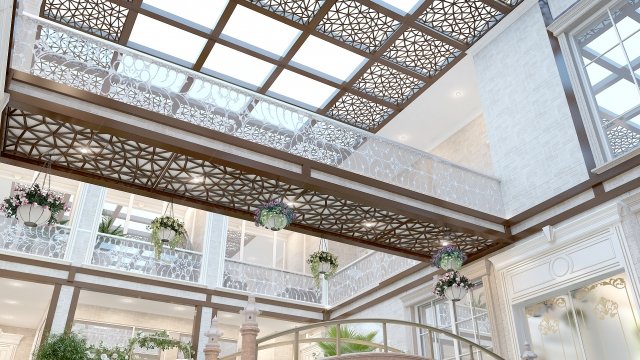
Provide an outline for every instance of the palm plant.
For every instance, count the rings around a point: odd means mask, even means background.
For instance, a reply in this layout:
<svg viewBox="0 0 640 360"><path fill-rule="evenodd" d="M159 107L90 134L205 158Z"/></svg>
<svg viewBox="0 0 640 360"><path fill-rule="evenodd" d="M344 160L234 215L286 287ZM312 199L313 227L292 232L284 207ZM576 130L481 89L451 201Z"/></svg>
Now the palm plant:
<svg viewBox="0 0 640 360"><path fill-rule="evenodd" d="M101 221L98 227L98 232L100 233L117 236L123 236L124 234L121 224L114 227L115 220L117 220L110 216L103 216Z"/></svg>
<svg viewBox="0 0 640 360"><path fill-rule="evenodd" d="M349 340L356 340L359 342L364 342L371 343L377 335L379 333L374 330L364 334L359 333L352 328L345 326L340 328L340 337L341 341L340 348L340 354L373 352L377 347L358 343L347 342ZM318 345L324 353L325 357L333 356L337 355L335 342L319 342ZM337 330L336 326L332 326L327 329L326 338L337 338Z"/></svg>

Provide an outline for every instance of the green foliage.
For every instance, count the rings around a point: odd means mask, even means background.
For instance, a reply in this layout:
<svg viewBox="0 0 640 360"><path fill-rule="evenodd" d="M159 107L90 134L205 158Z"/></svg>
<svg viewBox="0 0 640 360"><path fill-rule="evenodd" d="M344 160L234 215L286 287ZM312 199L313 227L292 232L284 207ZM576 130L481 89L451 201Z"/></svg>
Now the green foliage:
<svg viewBox="0 0 640 360"><path fill-rule="evenodd" d="M160 229L168 229L173 230L175 234L169 241L167 245L172 249L175 249L177 245L181 244L184 240L187 234L186 229L182 221L172 216L161 216L155 218L148 227L151 232L151 241L154 246L156 258L160 258L160 254L162 253L163 242L160 236Z"/></svg>
<svg viewBox="0 0 640 360"><path fill-rule="evenodd" d="M61 334L54 334L47 336L46 340L39 347L34 354L34 360L82 360L89 359L87 351L89 348L85 339L74 333L68 332Z"/></svg>
<svg viewBox="0 0 640 360"><path fill-rule="evenodd" d="M121 224L114 227L115 219L110 216L103 216L101 221L98 227L98 232L100 233L117 236L123 236L124 234Z"/></svg>
<svg viewBox="0 0 640 360"><path fill-rule="evenodd" d="M336 273L339 266L337 256L329 252L325 251L316 251L310 255L306 262L310 265L310 268L316 287L320 287L320 276L319 269L321 263L326 263L330 266L329 270L325 275L325 279L331 278Z"/></svg>
<svg viewBox="0 0 640 360"><path fill-rule="evenodd" d="M374 330L364 334L360 334L355 330L346 326L340 326L340 337L341 341L340 348L341 354L373 352L377 347L362 344L350 343L342 340L342 339L349 340L355 340L367 342L372 342L376 337L378 332ZM337 355L335 342L319 342L318 345L324 353L325 357L333 356ZM337 326L332 326L327 329L326 338L337 338Z"/></svg>

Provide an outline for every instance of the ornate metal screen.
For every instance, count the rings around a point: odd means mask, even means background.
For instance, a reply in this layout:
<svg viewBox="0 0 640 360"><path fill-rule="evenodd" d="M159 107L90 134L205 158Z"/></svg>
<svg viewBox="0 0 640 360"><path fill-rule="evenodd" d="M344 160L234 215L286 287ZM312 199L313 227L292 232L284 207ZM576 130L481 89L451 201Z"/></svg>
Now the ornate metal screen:
<svg viewBox="0 0 640 360"><path fill-rule="evenodd" d="M63 226L43 226L35 228L26 227L19 223L17 219L10 219L0 215L0 249L9 251L58 259L64 259L69 239L70 228Z"/></svg>

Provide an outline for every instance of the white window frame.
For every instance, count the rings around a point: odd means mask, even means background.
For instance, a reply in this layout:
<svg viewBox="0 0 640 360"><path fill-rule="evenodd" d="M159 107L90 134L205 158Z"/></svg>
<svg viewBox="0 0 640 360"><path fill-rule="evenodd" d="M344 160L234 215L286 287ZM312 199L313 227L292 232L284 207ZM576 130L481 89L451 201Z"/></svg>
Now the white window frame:
<svg viewBox="0 0 640 360"><path fill-rule="evenodd" d="M585 73L577 45L574 39L576 34L580 33L593 24L593 22L607 13L608 9L624 3L627 0L583 0L578 2L555 20L548 28L559 40L562 53L565 59L570 79L573 86L580 113L583 119L589 143L596 162L596 168L591 171L595 173L601 173L635 156L640 154L640 147L630 151L616 158L612 157L602 126L596 125L599 123L598 108L592 95L588 79Z"/></svg>

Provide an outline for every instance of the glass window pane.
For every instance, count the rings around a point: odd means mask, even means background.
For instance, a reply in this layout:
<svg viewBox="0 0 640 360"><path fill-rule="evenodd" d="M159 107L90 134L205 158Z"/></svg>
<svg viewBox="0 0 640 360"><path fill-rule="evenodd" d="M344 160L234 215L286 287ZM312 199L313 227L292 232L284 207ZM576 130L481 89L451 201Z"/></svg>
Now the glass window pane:
<svg viewBox="0 0 640 360"><path fill-rule="evenodd" d="M190 0L186 3L179 1L155 0L144 0L142 7L148 9L153 10L158 9L167 13L162 15L168 16L173 15L209 29L213 29L217 23L228 2L225 0Z"/></svg>
<svg viewBox="0 0 640 360"><path fill-rule="evenodd" d="M598 84L599 82L612 75L612 72L607 70L595 62L591 62L587 59L583 57L583 61L587 64L586 69L589 80L592 86Z"/></svg>
<svg viewBox="0 0 640 360"><path fill-rule="evenodd" d="M273 243L273 232L269 230L247 226L246 231L247 235L244 240L244 262L267 267L273 267L273 252L274 248Z"/></svg>
<svg viewBox="0 0 640 360"><path fill-rule="evenodd" d="M283 23L251 10L243 6L237 6L223 30L222 35L235 39L250 45L255 48L260 49L275 55L280 56L284 55L299 35L300 31Z"/></svg>
<svg viewBox="0 0 640 360"><path fill-rule="evenodd" d="M269 89L269 93L283 96L287 100L292 100L299 105L308 107L321 108L337 91L337 89L306 77L292 72L288 70L284 70L278 77L274 83Z"/></svg>
<svg viewBox="0 0 640 360"><path fill-rule="evenodd" d="M210 70L215 73L221 74L224 80L235 79L243 83L247 83L256 88L260 87L271 73L275 67L274 65L230 48L216 43L203 66L205 70Z"/></svg>
<svg viewBox="0 0 640 360"><path fill-rule="evenodd" d="M302 66L330 76L342 81L346 81L363 65L366 60L365 58L314 36L308 38L292 59L292 61Z"/></svg>
<svg viewBox="0 0 640 360"><path fill-rule="evenodd" d="M183 30L179 29L143 15L137 15L135 23L129 41L128 45L134 48L153 53L170 61L176 62L183 65L192 65L198 58L207 40ZM157 35L162 33L162 37Z"/></svg>
<svg viewBox="0 0 640 360"><path fill-rule="evenodd" d="M635 84L627 80L620 80L595 95L596 100L603 118L615 118L620 116L626 112L640 105L640 94Z"/></svg>

